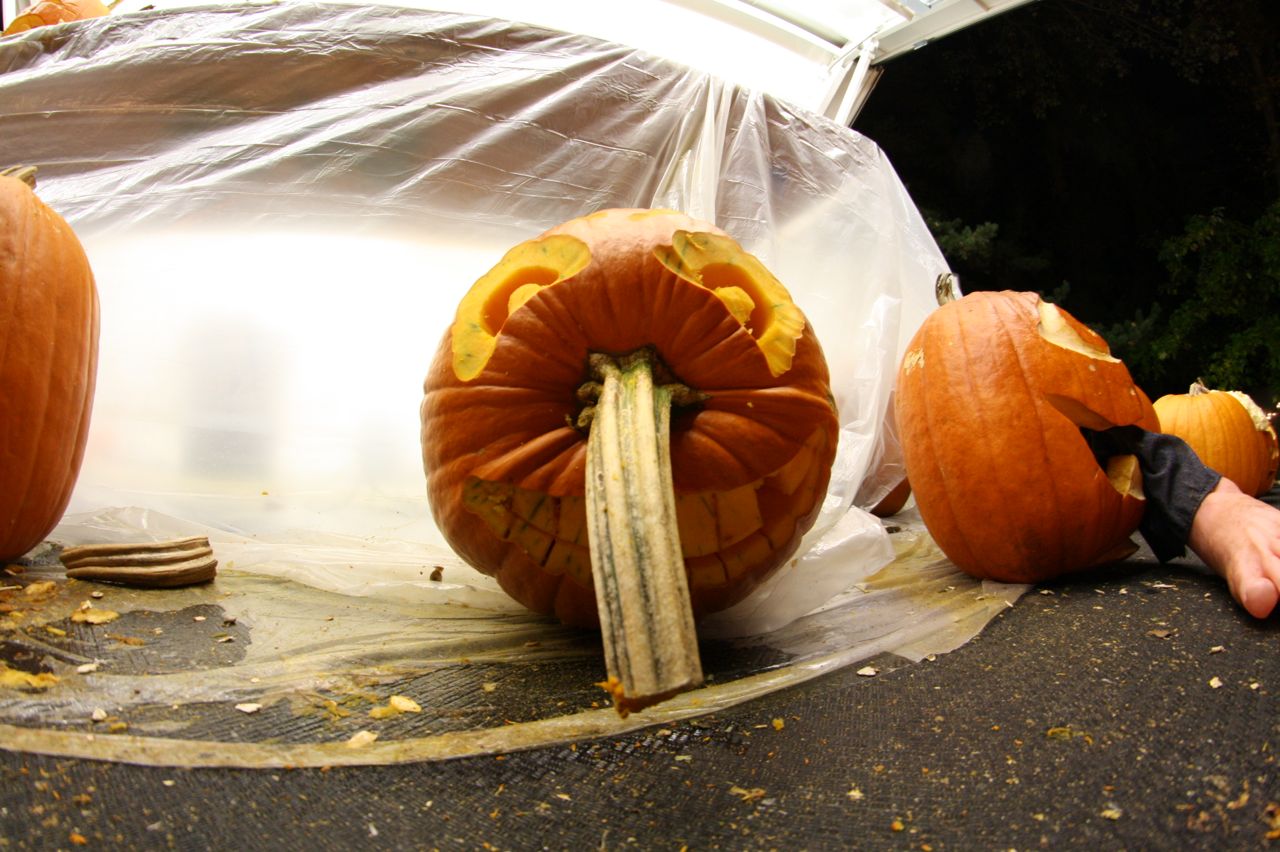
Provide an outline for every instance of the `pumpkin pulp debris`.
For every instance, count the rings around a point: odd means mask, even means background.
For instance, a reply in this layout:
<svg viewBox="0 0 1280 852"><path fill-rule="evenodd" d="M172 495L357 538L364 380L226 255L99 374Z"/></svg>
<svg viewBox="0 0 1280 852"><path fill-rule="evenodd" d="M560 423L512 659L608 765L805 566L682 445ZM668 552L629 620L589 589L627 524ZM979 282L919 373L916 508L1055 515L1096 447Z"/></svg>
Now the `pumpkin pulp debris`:
<svg viewBox="0 0 1280 852"><path fill-rule="evenodd" d="M424 467L436 522L456 551L530 609L554 615L569 624L603 627L606 645L628 651L605 651L617 707L633 708L688 685L639 687L614 667L652 655L654 642L684 648L660 666L667 673L675 657L697 658L691 619L735 604L785 562L817 515L830 473L838 431L825 360L802 314L769 270L716 227L672 211L610 210L569 221L513 248L466 294L427 374L422 410ZM670 485L660 510L592 508L587 491L599 455L626 473L636 463L629 454L651 461L669 455ZM602 580L603 545L591 536L637 548L640 574L653 570L655 549L667 552L667 579ZM631 395L633 409L608 452L591 450L602 413L600 400ZM632 517L627 532L590 519L592 515ZM650 539L630 527L659 519L660 535ZM612 633L633 631L654 641L615 640ZM663 479L659 466L639 479L647 484ZM616 614L626 623L617 630L607 622Z"/></svg>

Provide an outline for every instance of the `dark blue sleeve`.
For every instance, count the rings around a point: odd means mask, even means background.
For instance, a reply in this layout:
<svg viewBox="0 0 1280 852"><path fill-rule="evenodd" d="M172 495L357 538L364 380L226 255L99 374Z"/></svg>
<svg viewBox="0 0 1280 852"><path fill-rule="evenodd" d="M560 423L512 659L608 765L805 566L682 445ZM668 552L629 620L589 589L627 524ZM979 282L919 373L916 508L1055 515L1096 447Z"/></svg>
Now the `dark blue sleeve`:
<svg viewBox="0 0 1280 852"><path fill-rule="evenodd" d="M1194 516L1203 500L1219 483L1221 475L1205 466L1186 443L1175 436L1147 431L1135 426L1126 426L1099 432L1083 430L1096 457L1104 464L1107 456L1132 454L1138 459L1142 474L1146 505L1139 531L1159 560L1163 562L1183 556Z"/></svg>

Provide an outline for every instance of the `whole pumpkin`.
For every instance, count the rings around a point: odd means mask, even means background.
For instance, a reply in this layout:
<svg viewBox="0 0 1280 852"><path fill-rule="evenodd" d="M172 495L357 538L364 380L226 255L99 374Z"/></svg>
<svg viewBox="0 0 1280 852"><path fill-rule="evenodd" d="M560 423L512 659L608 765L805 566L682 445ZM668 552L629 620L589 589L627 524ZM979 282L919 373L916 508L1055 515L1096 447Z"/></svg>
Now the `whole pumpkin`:
<svg viewBox="0 0 1280 852"><path fill-rule="evenodd" d="M1157 424L1150 401L1133 382L1125 365L1111 355L1104 340L1070 315L1030 292L975 292L937 308L918 329L902 360L896 391L896 414L908 477L920 513L930 534L950 560L970 575L1009 582L1034 582L1120 558L1134 549L1129 539L1140 521L1144 505L1136 459L1130 456L1112 458L1103 470L1081 431L1135 424L1154 431Z"/></svg>
<svg viewBox="0 0 1280 852"><path fill-rule="evenodd" d="M1198 380L1185 394L1168 394L1156 400L1155 407L1162 431L1183 438L1207 466L1230 479L1245 493L1257 496L1268 492L1276 480L1275 434L1264 413L1248 395L1235 391L1211 390Z"/></svg>
<svg viewBox="0 0 1280 852"><path fill-rule="evenodd" d="M825 361L811 329L781 284L753 257L717 227L673 211L619 209L573 219L515 247L466 294L427 374L421 411L422 445L431 511L454 550L528 608L583 627L599 623L583 506L588 435L580 420L594 381L588 363L592 353L619 355L651 347L667 377L687 390L670 417L670 457L680 544L695 615L720 610L742 599L791 555L816 516L826 489L839 431Z"/></svg>
<svg viewBox="0 0 1280 852"><path fill-rule="evenodd" d="M18 16L6 27L0 35L7 36L42 26L103 16L109 13L109 7L98 0L41 0Z"/></svg>
<svg viewBox="0 0 1280 852"><path fill-rule="evenodd" d="M81 467L94 393L99 331L98 298L88 259L70 226L35 196L32 170L0 172L0 521L0 560L18 558L32 549L52 530L64 512Z"/></svg>

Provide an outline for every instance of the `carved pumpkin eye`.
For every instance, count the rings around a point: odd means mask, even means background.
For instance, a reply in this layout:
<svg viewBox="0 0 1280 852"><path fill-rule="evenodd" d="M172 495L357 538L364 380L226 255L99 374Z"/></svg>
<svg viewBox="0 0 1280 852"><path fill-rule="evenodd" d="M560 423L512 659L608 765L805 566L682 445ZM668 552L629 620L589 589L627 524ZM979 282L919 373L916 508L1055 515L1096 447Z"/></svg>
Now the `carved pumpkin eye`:
<svg viewBox="0 0 1280 852"><path fill-rule="evenodd" d="M654 254L664 266L681 278L709 289L726 305L730 312L756 341L765 356L773 375L778 376L789 370L795 354L796 341L804 330L805 319L785 288L756 257L746 252L731 238L707 232L675 231L670 245L657 248Z"/></svg>
<svg viewBox="0 0 1280 852"><path fill-rule="evenodd" d="M508 317L541 289L572 277L588 265L591 257L589 248L582 241L568 235L553 235L522 243L509 250L499 262L475 283L460 303L452 329L453 367L459 379L468 381L480 373L494 350L497 336Z"/></svg>

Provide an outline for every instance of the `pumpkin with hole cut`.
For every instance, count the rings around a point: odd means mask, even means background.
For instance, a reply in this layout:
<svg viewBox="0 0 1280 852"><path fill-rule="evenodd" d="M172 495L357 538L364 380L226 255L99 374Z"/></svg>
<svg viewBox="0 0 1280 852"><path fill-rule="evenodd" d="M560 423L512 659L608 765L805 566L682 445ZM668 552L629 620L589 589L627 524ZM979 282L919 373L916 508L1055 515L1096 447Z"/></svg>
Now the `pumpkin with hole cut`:
<svg viewBox="0 0 1280 852"><path fill-rule="evenodd" d="M819 511L828 483L839 430L825 360L809 325L780 282L721 229L673 211L618 209L573 219L513 248L463 298L426 377L421 411L422 447L431 511L452 548L526 607L576 625L598 624L584 502L589 410L593 382L587 362L594 354L623 355L646 349L654 354L661 381L679 387L670 416L670 465L680 543L694 615L720 610L742 599L792 554Z"/></svg>
<svg viewBox="0 0 1280 852"><path fill-rule="evenodd" d="M1275 481L1277 462L1275 432L1262 410L1248 395L1237 391L1211 390L1198 380L1185 394L1166 394L1154 403L1162 431L1182 438L1208 467L1229 478L1245 493L1258 496L1270 490Z"/></svg>
<svg viewBox="0 0 1280 852"><path fill-rule="evenodd" d="M98 301L93 276L82 246L69 225L35 195L30 170L23 172L0 172L0 517L0 560L18 558L39 544L58 522L67 505L82 463L95 387L98 338Z"/></svg>
<svg viewBox="0 0 1280 852"><path fill-rule="evenodd" d="M1134 549L1130 539L1144 512L1140 473L1134 456L1117 457L1100 466L1081 430L1136 425L1152 431L1158 426L1151 404L1101 337L1068 314L1030 292L975 292L937 308L919 328L903 357L896 390L896 414L908 476L919 512L935 542L958 567L974 576L1012 582L1034 582L1118 559Z"/></svg>

